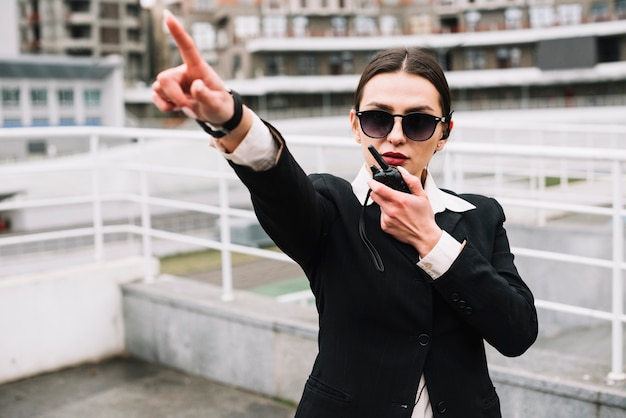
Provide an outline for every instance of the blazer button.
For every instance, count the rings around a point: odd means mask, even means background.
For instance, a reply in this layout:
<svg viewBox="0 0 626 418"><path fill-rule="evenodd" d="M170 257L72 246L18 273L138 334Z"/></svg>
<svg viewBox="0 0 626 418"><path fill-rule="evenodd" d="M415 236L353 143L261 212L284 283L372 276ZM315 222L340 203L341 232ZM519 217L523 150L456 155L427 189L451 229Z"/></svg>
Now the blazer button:
<svg viewBox="0 0 626 418"><path fill-rule="evenodd" d="M443 414L444 413L447 411L447 405L445 401L442 401L437 404L437 410L438 412Z"/></svg>
<svg viewBox="0 0 626 418"><path fill-rule="evenodd" d="M472 308L469 306L468 306L464 308L464 312L467 316L468 315L472 314Z"/></svg>
<svg viewBox="0 0 626 418"><path fill-rule="evenodd" d="M460 295L457 293L452 293L450 296L452 301L455 302L459 301L460 299Z"/></svg>
<svg viewBox="0 0 626 418"><path fill-rule="evenodd" d="M467 305L466 301L461 299L457 302L457 306L462 309L466 307Z"/></svg>
<svg viewBox="0 0 626 418"><path fill-rule="evenodd" d="M420 334L418 337L418 342L420 345L425 347L426 346L429 344L430 339L429 335L425 334Z"/></svg>

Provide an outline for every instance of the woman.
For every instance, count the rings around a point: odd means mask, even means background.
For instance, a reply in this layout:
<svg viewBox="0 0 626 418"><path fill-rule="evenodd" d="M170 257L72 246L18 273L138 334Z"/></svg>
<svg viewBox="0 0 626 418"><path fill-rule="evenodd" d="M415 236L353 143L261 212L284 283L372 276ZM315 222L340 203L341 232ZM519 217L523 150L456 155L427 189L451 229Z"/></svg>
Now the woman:
<svg viewBox="0 0 626 418"><path fill-rule="evenodd" d="M426 168L434 153L443 149L453 127L449 89L443 72L431 56L419 50L399 48L379 53L365 69L355 95L355 107L349 115L355 139L362 147L365 164L352 184L329 174L306 175L292 157L281 135L242 104L238 95L227 91L216 73L204 61L183 29L169 13L165 20L186 64L161 72L153 85L155 105L163 111L181 109L214 137L212 144L222 151L251 194L258 219L277 245L300 265L308 277L319 314L319 351L295 417L331 418L447 417L501 417L499 400L487 371L484 340L508 357L522 355L537 336L537 318L532 294L515 269L506 234L502 208L495 200L477 195L458 195L438 189ZM401 192L375 180L369 167L380 165L369 150L372 145L382 156L383 162L398 169L410 193Z"/></svg>

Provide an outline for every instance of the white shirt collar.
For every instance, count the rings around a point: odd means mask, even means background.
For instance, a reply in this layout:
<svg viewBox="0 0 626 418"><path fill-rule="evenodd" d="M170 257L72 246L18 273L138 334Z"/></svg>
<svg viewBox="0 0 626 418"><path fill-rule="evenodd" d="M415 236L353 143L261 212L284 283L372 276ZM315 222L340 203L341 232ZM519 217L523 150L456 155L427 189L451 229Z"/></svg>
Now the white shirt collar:
<svg viewBox="0 0 626 418"><path fill-rule="evenodd" d="M470 210L475 209L474 205L461 198L445 192L437 187L434 180L428 170L424 189L429 199L434 213L440 213L447 209L456 212L464 212ZM352 183L353 192L357 198L362 203L365 201L369 188L367 184L368 180L372 178L371 170L364 164L355 178ZM373 202L369 199L368 204Z"/></svg>

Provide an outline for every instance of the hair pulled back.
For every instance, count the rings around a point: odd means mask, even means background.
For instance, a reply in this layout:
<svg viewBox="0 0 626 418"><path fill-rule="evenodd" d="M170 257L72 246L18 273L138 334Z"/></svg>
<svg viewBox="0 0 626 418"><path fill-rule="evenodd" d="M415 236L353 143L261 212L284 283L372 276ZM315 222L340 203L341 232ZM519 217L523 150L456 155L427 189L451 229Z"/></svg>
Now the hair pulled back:
<svg viewBox="0 0 626 418"><path fill-rule="evenodd" d="M439 93L440 97L440 104L443 111L443 116L449 116L451 112L451 93L446 78L442 69L435 58L431 53L419 48L414 47L408 48L402 47L398 47L379 52L366 67L362 74L354 96L355 108L358 112L360 103L362 99L363 90L366 85L374 76L384 73L392 73L404 71L409 74L420 76L431 82Z"/></svg>

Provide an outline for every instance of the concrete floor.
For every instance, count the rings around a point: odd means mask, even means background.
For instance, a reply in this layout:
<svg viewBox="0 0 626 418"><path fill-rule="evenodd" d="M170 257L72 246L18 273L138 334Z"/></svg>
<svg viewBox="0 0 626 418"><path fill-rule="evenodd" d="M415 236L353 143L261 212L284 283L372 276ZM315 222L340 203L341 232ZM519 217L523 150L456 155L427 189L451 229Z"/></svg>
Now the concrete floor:
<svg viewBox="0 0 626 418"><path fill-rule="evenodd" d="M130 358L115 358L100 363L84 365L13 382L0 386L0 418L175 418L281 418L294 417L295 406L201 378L189 375L161 366Z"/></svg>

